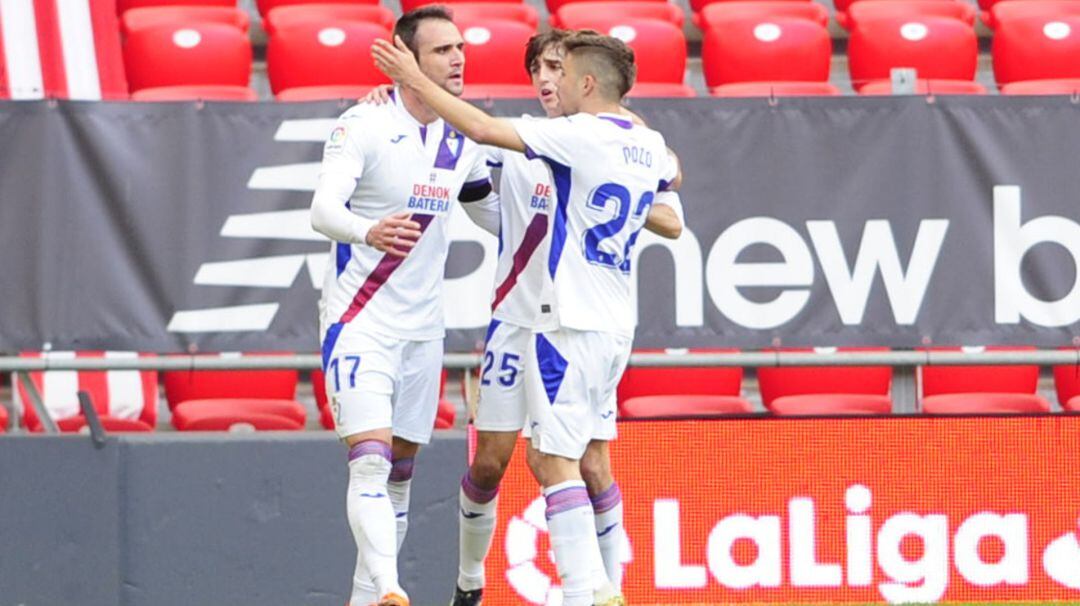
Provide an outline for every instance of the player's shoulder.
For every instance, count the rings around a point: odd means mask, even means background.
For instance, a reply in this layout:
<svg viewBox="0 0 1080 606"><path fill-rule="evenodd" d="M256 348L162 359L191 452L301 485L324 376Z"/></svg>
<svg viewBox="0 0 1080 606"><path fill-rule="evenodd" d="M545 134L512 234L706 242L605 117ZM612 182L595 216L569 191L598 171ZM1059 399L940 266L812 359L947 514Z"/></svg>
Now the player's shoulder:
<svg viewBox="0 0 1080 606"><path fill-rule="evenodd" d="M366 103L362 102L352 106L339 116L339 121L351 122L356 121L363 121L378 117L384 117L389 114L391 104L385 104L379 105L372 103Z"/></svg>

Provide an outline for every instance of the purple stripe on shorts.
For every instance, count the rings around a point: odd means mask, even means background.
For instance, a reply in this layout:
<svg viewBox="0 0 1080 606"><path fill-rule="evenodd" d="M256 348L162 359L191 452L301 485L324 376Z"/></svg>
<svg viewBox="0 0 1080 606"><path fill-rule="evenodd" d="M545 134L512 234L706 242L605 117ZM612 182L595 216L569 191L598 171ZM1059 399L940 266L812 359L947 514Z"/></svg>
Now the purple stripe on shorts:
<svg viewBox="0 0 1080 606"><path fill-rule="evenodd" d="M621 492L618 484L613 482L611 486L601 493L591 498L591 501L594 512L598 514L609 511L622 502Z"/></svg>
<svg viewBox="0 0 1080 606"><path fill-rule="evenodd" d="M461 480L461 488L467 498L471 501L477 504L485 504L490 502L498 495L499 489L498 485L492 489L484 489L475 485L471 479L469 471L466 471Z"/></svg>
<svg viewBox="0 0 1080 606"><path fill-rule="evenodd" d="M392 453L390 445L384 442L376 440L365 440L351 447L349 451L349 460L350 462L366 455L378 455L383 456L389 462L392 457Z"/></svg>
<svg viewBox="0 0 1080 606"><path fill-rule="evenodd" d="M411 457L393 460L391 471L389 475L389 481L394 482L404 482L412 479L414 466L414 458Z"/></svg>
<svg viewBox="0 0 1080 606"><path fill-rule="evenodd" d="M591 507L591 505L587 491L584 486L575 486L566 488L546 496L546 501L547 507L545 513L547 519L550 519L556 515L581 507Z"/></svg>

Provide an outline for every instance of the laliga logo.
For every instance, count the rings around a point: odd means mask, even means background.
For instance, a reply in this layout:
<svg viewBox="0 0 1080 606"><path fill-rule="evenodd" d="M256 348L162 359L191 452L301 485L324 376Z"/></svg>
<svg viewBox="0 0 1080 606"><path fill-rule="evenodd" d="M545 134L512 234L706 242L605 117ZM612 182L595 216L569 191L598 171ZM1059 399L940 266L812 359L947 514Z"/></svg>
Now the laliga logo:
<svg viewBox="0 0 1080 606"><path fill-rule="evenodd" d="M541 535L548 533L545 514L546 504L544 497L538 497L528 506L523 514L513 517L508 524L505 542L505 552L508 560L507 581L518 595L532 604L547 606L560 606L562 602L561 588L537 565L538 551ZM632 560L632 547L625 538L621 549L622 555L621 561L624 566ZM553 553L547 552L547 559L554 565Z"/></svg>
<svg viewBox="0 0 1080 606"><path fill-rule="evenodd" d="M1018 513L975 512L954 527L946 513L919 514L908 511L898 512L882 520L876 528L870 515L872 492L863 485L851 485L845 492L847 514L843 539L846 553L844 563L821 562L817 555L817 519L814 499L798 496L788 501L787 516L732 514L721 519L708 534L704 565L682 562L679 501L670 499L654 500L655 587L665 589L704 589L708 584L708 571L718 584L730 589L767 588L830 588L875 586L889 603L936 602L942 599L952 579L950 567L972 587L1024 586L1030 582L1032 544L1028 514ZM1047 576L1064 587L1080 590L1080 533L1072 531L1050 542L1043 552L1042 563ZM737 561L733 553L736 542L752 541L758 553L752 562ZM1000 557L988 562L980 552L980 543L989 539L1002 547ZM922 556L910 558L902 547L909 537L917 538L922 545ZM886 577L876 581L875 566Z"/></svg>

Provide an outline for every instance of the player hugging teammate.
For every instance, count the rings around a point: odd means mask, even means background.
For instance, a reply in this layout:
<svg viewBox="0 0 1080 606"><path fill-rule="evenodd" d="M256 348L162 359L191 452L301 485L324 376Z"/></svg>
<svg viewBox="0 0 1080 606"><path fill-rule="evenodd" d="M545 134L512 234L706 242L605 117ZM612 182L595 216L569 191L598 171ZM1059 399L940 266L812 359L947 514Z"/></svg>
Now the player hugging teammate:
<svg viewBox="0 0 1080 606"><path fill-rule="evenodd" d="M615 389L629 357L634 326L629 274L633 248L642 227L671 238L681 231L681 208L672 188L679 170L661 135L640 123L620 105L634 81L634 53L618 40L591 32L547 32L530 39L525 63L547 118L496 119L459 99L464 62L461 37L444 8L426 8L404 15L395 28L395 44L379 43L372 49L377 65L398 84L386 104L365 102L341 117L357 151L342 165L333 136L327 146L322 181L313 203L313 225L336 242L337 267L329 266L322 305L324 366L340 433L350 447L348 515L359 551L351 605L401 606L410 603L397 581L396 555L404 530L409 496L399 486L420 444L429 440L435 405L427 379L409 375L430 375L436 349L441 357L441 272L448 246L445 215L408 214L409 191L428 170L431 182L461 201L472 219L502 239L485 352L499 371L482 383L476 419L479 439L475 460L462 479L460 495L459 574L452 606L480 605L484 583L483 565L495 525L498 487L521 429L529 435L528 464L544 492L551 540L567 606L621 605L622 496L611 474L608 444L615 436ZM501 166L498 194L492 192L486 166ZM410 161L393 140L401 134L413 138ZM352 254L361 259L352 281L342 278ZM421 284L404 281L412 273L440 271ZM372 117L362 128L347 122L357 115ZM316 220L331 205L334 219ZM439 164L449 155L457 156L453 167ZM433 129L443 139L437 144L427 139Z"/></svg>

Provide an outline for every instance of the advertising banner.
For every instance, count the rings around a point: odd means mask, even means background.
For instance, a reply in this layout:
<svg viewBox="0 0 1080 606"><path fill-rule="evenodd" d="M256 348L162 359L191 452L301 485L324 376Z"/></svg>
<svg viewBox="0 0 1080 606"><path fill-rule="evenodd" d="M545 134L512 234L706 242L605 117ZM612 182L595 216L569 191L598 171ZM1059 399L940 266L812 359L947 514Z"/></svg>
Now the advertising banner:
<svg viewBox="0 0 1080 606"><path fill-rule="evenodd" d="M614 472L623 495L627 535L624 592L630 604L682 604L884 602L894 603L1080 601L1080 416L1048 417L710 420L620 423L620 438L612 445ZM499 521L488 563L486 600L496 604L561 604L546 528L544 502L524 463L523 442L499 494Z"/></svg>
<svg viewBox="0 0 1080 606"><path fill-rule="evenodd" d="M630 258L638 314L637 347L737 347L873 345L896 347L1022 343L1051 347L1071 344L1080 334L1080 171L1076 170L1080 106L1066 97L992 97L935 98L671 99L634 99L633 106L681 157L686 230L673 242L643 231ZM103 103L41 101L0 103L0 319L0 351L55 349L121 349L163 352L317 350L316 304L331 246L311 228L308 209L318 177L323 145L345 107L336 103ZM444 289L449 351L474 351L482 341L489 314L498 241L457 211L451 213L451 245ZM503 116L539 112L535 100L499 102L487 108Z"/></svg>

